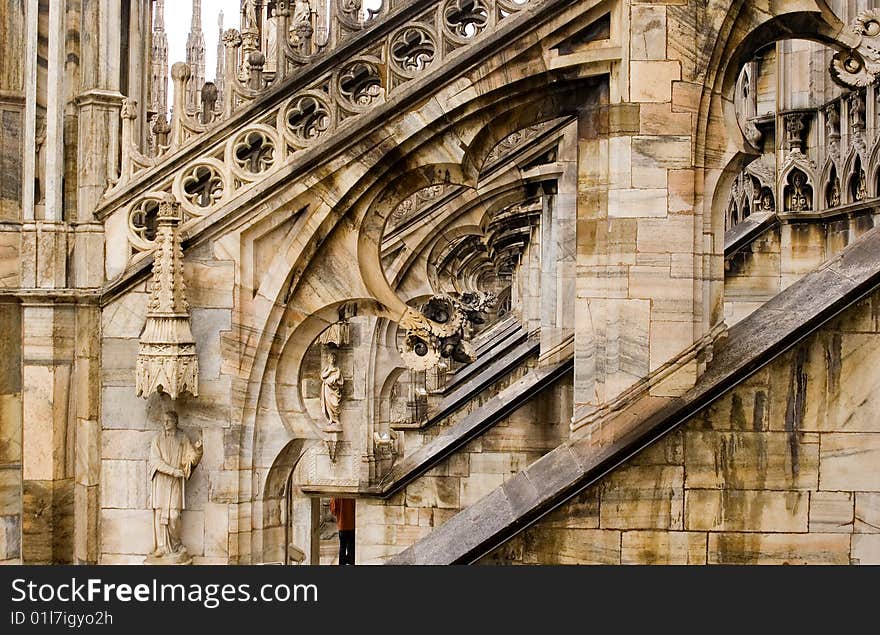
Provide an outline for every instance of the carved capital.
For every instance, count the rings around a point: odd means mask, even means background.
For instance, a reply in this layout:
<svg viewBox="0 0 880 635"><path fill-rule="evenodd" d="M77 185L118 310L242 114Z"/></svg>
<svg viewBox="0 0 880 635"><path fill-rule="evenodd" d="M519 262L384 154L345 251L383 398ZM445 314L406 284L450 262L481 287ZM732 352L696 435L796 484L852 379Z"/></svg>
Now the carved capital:
<svg viewBox="0 0 880 635"><path fill-rule="evenodd" d="M125 98L122 103L121 110L121 115L122 119L126 119L133 120L137 118L137 101L129 98Z"/></svg>
<svg viewBox="0 0 880 635"><path fill-rule="evenodd" d="M227 29L223 34L222 38L224 47L236 47L240 46L242 42L242 38L240 33L235 29Z"/></svg>

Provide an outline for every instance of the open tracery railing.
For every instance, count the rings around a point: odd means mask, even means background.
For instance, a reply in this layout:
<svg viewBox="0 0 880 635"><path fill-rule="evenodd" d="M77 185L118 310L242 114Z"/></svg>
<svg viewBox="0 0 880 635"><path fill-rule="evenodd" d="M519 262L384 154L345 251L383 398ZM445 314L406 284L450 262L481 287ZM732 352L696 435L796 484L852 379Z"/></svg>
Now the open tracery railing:
<svg viewBox="0 0 880 635"><path fill-rule="evenodd" d="M216 106L216 91L203 89L202 114L187 112L185 105L186 87L192 76L188 67L180 62L172 68L174 107L171 123L157 128L158 156L144 156L135 143L135 109L132 102L123 103L121 175L105 195L105 205L127 188L143 192L127 198L129 241L135 251L151 250L154 221L160 192L172 192L181 203L187 217L203 216L291 160L296 154L335 132L342 124L375 108L412 80L425 74L459 50L480 41L495 25L539 0L441 0L423 3L426 7L391 28L377 29L375 38L366 38L364 45L336 52L339 58L307 82L288 77L291 83L280 84L285 75L307 77L313 69L309 65L328 54L328 46L296 39L297 25L290 22L296 11L288 2L276 2L272 8L276 32L293 34L276 50L277 58L271 78L263 69L267 58L259 49L248 50L246 34L231 29L224 34L227 69L241 69L244 55L247 59L247 74L227 72L222 109ZM360 2L338 0L336 46L366 23L355 22L351 9ZM178 161L198 145L199 152L171 174L138 179L139 174L170 161ZM253 102L271 91L293 86L290 97L261 108ZM222 120L240 114L242 122L219 134L206 150L201 142L222 127ZM392 5L390 14L384 10L369 20L374 24L401 15ZM252 105L254 111L251 119L244 112Z"/></svg>

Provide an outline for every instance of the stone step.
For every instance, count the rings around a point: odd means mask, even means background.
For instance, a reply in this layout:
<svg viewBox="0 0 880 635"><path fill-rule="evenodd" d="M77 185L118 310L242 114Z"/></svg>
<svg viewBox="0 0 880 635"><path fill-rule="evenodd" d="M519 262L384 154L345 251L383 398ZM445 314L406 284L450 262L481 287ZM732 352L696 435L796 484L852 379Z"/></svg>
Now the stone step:
<svg viewBox="0 0 880 635"><path fill-rule="evenodd" d="M645 397L607 420L594 424L585 436L565 442L493 491L390 560L387 564L448 564L473 562L591 485L678 426L768 363L880 286L880 227L864 234L859 240L788 288L730 329L729 336L695 386L679 398Z"/></svg>
<svg viewBox="0 0 880 635"><path fill-rule="evenodd" d="M573 356L553 365L541 367L533 370L482 405L473 411L460 421L442 432L434 439L418 449L393 468L378 485L367 492L385 497L392 495L429 469L509 415L522 405L554 384L560 378L573 370Z"/></svg>
<svg viewBox="0 0 880 635"><path fill-rule="evenodd" d="M540 342L532 339L526 339L506 354L500 357L487 357L488 364L480 366L479 371L469 377L456 382L456 387L444 395L434 411L427 420L418 425L418 429L424 429L443 421L465 406L469 402L477 397L492 385L506 377L532 357L536 357L540 349Z"/></svg>
<svg viewBox="0 0 880 635"><path fill-rule="evenodd" d="M443 389L443 394L450 394L472 378L477 376L491 364L493 360L506 354L514 347L522 345L527 340L527 332L517 323L514 328L507 329L495 337L484 343L476 348L477 360L462 367L452 374L451 378Z"/></svg>
<svg viewBox="0 0 880 635"><path fill-rule="evenodd" d="M754 214L726 231L724 237L724 248L725 256L727 257L732 255L761 236L764 232L773 227L779 222L775 213L770 212L762 214Z"/></svg>

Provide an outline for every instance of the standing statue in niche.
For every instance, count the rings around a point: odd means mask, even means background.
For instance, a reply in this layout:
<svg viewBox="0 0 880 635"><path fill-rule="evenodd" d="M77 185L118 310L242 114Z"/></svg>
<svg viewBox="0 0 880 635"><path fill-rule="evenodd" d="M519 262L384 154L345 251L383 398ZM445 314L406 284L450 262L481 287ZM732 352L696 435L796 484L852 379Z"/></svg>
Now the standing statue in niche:
<svg viewBox="0 0 880 635"><path fill-rule="evenodd" d="M201 459L203 452L201 439L192 443L186 434L178 430L178 417L176 412L169 410L164 414L163 429L153 437L150 448L148 472L151 483L151 506L153 510L154 534L154 550L144 561L150 564L189 564L192 560L181 540L180 514L185 507L185 483Z"/></svg>
<svg viewBox="0 0 880 635"><path fill-rule="evenodd" d="M322 382L321 399L322 411L327 423L326 430L341 430L341 425L339 421L340 407L342 397L343 375L337 364L337 356L335 351L330 351L328 355L328 365L323 368L321 375Z"/></svg>
<svg viewBox="0 0 880 635"><path fill-rule="evenodd" d="M250 29L257 30L256 0L245 0L244 6L245 24L242 25L242 30Z"/></svg>
<svg viewBox="0 0 880 635"><path fill-rule="evenodd" d="M311 16L312 12L309 0L295 0L292 18L292 23L294 26L305 23L311 24Z"/></svg>

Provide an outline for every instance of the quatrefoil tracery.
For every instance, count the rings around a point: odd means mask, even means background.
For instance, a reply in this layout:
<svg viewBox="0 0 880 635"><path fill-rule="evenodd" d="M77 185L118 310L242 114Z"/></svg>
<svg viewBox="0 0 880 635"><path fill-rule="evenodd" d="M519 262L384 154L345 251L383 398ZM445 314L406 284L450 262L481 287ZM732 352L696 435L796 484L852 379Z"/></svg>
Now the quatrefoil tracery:
<svg viewBox="0 0 880 635"><path fill-rule="evenodd" d="M397 70L408 76L413 76L429 67L435 58L436 47L433 35L425 28L418 26L408 26L400 31L393 37L390 47L391 58Z"/></svg>

